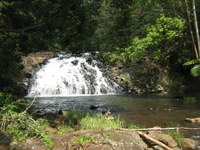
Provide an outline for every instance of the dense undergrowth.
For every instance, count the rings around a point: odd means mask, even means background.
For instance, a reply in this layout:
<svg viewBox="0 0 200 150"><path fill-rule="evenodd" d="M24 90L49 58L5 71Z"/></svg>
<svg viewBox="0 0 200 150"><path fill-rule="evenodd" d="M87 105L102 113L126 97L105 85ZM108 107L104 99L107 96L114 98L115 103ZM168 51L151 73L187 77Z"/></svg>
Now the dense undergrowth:
<svg viewBox="0 0 200 150"><path fill-rule="evenodd" d="M0 92L0 118L1 122L0 126L0 130L6 133L10 137L12 142L14 143L22 141L29 137L38 136L49 148L53 148L53 144L46 133L42 130L41 126L42 126L41 122L34 120L32 116L27 112L30 107L33 103L25 99L18 99L10 94L7 94Z"/></svg>
<svg viewBox="0 0 200 150"><path fill-rule="evenodd" d="M0 91L0 130L6 134L11 140L11 144L17 144L17 143L25 140L30 137L35 137L40 138L45 145L51 149L53 148L53 143L50 138L51 133L52 134L65 134L69 131L76 130L87 130L110 129L114 129L119 128L123 126L123 121L120 120L119 117L116 119L110 119L106 116L102 114L96 114L88 112L89 113L81 113L75 110L66 111L62 111L62 114L52 115L54 116L48 115L38 118L33 117L34 115L28 110L33 106L34 100L32 101L24 99L18 99L10 94L6 94ZM84 137L80 138L82 139L77 139L77 142L85 141ZM49 129L53 129L57 131L54 133Z"/></svg>

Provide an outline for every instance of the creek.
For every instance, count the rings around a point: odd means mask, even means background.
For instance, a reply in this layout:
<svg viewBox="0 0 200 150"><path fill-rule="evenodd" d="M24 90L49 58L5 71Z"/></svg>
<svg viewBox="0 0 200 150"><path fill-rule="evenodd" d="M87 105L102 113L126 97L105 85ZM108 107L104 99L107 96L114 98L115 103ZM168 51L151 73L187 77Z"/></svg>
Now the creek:
<svg viewBox="0 0 200 150"><path fill-rule="evenodd" d="M50 113L58 113L59 110L66 110L75 109L81 112L86 112L90 111L94 112L89 108L92 106L97 106L101 110L110 110L112 114L116 117L118 116L122 119L127 123L133 123L138 125L141 127L151 127L155 126L166 127L175 127L179 126L184 127L199 127L199 124L195 124L191 123L185 121L185 118L192 118L200 116L200 103L198 102L194 104L186 104L184 100L163 96L158 96L146 95L142 96L124 95L103 95L99 96L81 96L59 97L40 97L36 98L36 103L35 107L38 113L39 114L43 115ZM196 131L185 131L184 134L187 137L192 138L200 142L200 130Z"/></svg>
<svg viewBox="0 0 200 150"><path fill-rule="evenodd" d="M110 110L113 115L121 117L127 123L132 123L137 124L141 127L148 127L159 126L163 127L172 126L198 127L198 124L192 124L185 121L185 118L192 118L200 116L200 102L198 101L194 104L188 104L182 99L174 98L167 96L144 95L140 96L122 94L122 88L107 76L104 66L99 62L92 58L90 54L86 53L81 56L67 56L63 55L49 60L37 71L33 75L32 81L30 85L28 97L33 98L34 96L36 101L35 108L36 112L42 115L50 113L57 113L61 110L77 109L79 111L91 111L90 106L95 106L102 110ZM197 138L200 142L200 131L195 132L187 135Z"/></svg>

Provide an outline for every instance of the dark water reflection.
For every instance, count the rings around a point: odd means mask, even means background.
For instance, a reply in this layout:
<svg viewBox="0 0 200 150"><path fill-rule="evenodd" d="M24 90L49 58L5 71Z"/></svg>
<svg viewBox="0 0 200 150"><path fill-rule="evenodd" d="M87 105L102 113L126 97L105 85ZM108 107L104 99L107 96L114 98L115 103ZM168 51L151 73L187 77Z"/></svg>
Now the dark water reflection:
<svg viewBox="0 0 200 150"><path fill-rule="evenodd" d="M133 123L138 125L141 127L151 127L155 126L168 127L175 127L179 126L186 127L200 127L200 124L194 124L186 122L184 118L189 118L200 117L200 99L194 104L188 104L184 103L184 100L173 98L168 97L152 96L141 96L119 95L111 95L107 96L98 96L66 97L55 97L37 98L36 100L37 102L35 110L41 113L57 113L60 109L65 110L73 109L74 108L80 111L89 111L90 106L94 105L98 106L103 109L111 109L112 114L116 116L120 116L127 123ZM200 142L200 130L196 130L192 131L183 131L184 136L195 139Z"/></svg>
<svg viewBox="0 0 200 150"><path fill-rule="evenodd" d="M200 102L198 101L194 104L187 104L182 100L168 97L150 96L146 96L114 95L110 95L108 96L92 96L70 97L55 97L37 98L37 103L36 107L41 113L46 112L56 112L61 109L66 110L74 108L80 111L88 111L91 105L96 105L103 109L107 109L111 108L111 112L115 115L118 115L127 122L130 123L132 122L144 127L151 127L156 125L163 126L175 125L186 126L190 125L190 123L184 122L185 118L190 117L200 117Z"/></svg>

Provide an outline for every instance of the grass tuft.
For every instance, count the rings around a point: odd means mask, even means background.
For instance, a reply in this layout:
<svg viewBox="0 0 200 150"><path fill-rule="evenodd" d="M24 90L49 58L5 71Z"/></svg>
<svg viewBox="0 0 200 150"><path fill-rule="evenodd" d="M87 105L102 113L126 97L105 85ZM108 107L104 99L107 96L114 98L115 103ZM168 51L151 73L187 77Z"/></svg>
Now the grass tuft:
<svg viewBox="0 0 200 150"><path fill-rule="evenodd" d="M82 129L113 129L117 128L122 127L123 121L120 120L119 117L115 119L109 120L111 119L107 119L104 115L101 114L97 114L92 116L88 114L87 113L86 117L82 118L80 122L80 125Z"/></svg>

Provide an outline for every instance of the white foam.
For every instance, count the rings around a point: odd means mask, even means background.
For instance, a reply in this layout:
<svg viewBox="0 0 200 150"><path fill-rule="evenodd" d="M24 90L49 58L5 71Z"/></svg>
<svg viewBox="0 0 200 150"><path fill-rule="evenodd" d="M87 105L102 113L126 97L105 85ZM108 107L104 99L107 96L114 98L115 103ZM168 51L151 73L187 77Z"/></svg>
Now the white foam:
<svg viewBox="0 0 200 150"><path fill-rule="evenodd" d="M98 66L98 62L87 55L83 55L82 57L75 57L65 58L65 56L61 56L56 58L51 59L34 75L32 84L29 90L28 97L37 97L60 96L76 96L74 95L80 96L87 95L85 96L92 95L117 94L121 90L118 84L117 84L109 78L105 76L101 70Z"/></svg>

